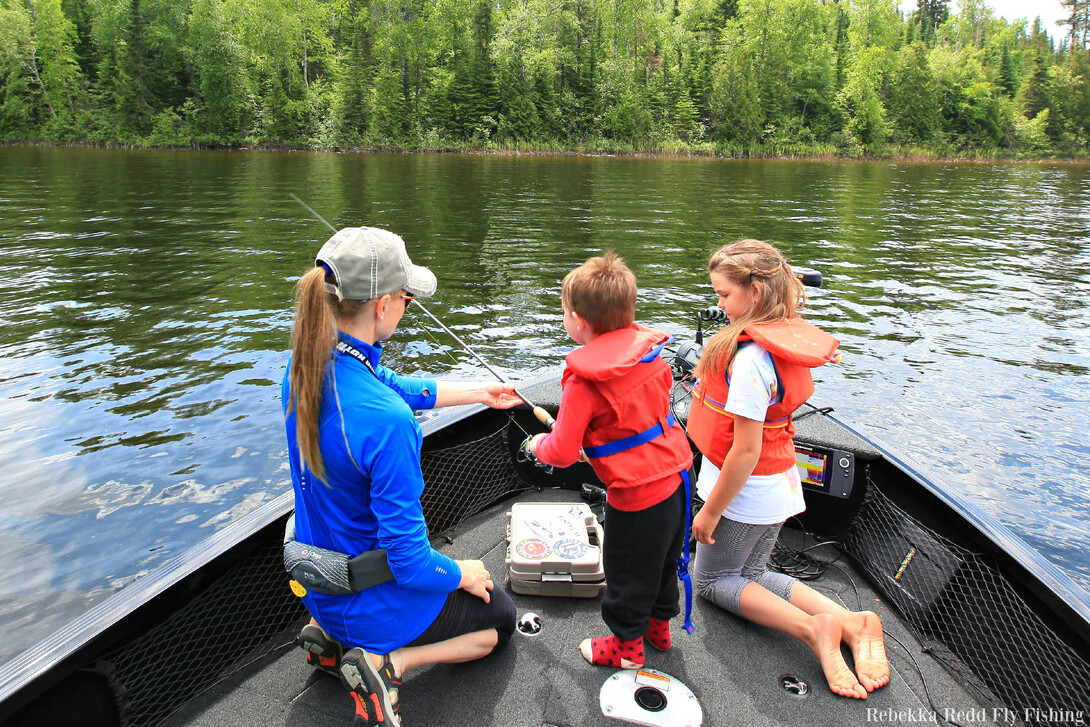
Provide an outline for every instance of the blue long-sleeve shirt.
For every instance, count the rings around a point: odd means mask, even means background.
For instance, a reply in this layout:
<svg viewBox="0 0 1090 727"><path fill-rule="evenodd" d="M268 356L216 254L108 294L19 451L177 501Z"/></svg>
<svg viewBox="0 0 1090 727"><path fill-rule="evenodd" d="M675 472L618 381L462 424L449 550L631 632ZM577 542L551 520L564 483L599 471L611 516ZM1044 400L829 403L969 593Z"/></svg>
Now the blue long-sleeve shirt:
<svg viewBox="0 0 1090 727"><path fill-rule="evenodd" d="M372 365L373 371L349 354L336 352L325 379L320 419L320 446L327 480L325 484L300 467L294 410L285 417L289 459L296 503L296 534L298 541L353 555L384 547L394 580L348 596L309 593L303 599L309 611L336 640L349 647L360 646L377 653L387 653L408 644L425 631L439 613L448 594L457 588L462 575L455 561L431 548L420 502L424 486L420 463L422 433L412 411L434 407L437 383L432 379L403 377L380 365L381 345L373 346L342 333L340 338L361 352ZM289 400L289 378L285 375L281 390L286 413Z"/></svg>

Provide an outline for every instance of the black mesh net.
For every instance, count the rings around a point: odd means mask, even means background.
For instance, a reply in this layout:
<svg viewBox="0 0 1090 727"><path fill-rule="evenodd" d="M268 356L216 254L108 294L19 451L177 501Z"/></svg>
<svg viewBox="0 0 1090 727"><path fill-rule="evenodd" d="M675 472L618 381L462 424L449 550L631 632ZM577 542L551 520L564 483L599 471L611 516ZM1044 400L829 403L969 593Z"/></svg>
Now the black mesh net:
<svg viewBox="0 0 1090 727"><path fill-rule="evenodd" d="M991 707L999 722L1008 724L1051 725L1070 722L1077 715L1090 714L1090 696L1082 685L1090 683L1090 664L1066 644L1030 609L989 559L958 546L918 523L872 485L859 515L855 519L845 546L867 575L898 609L933 655L958 679L975 690L982 703Z"/></svg>
<svg viewBox="0 0 1090 727"><path fill-rule="evenodd" d="M422 456L422 468L426 487L421 500L430 535L439 534L468 517L479 512L508 494L526 486L521 483L515 471L508 444L507 426L491 434L462 444L424 452Z"/></svg>
<svg viewBox="0 0 1090 727"><path fill-rule="evenodd" d="M100 669L109 673L123 705L123 724L142 727L158 724L179 706L237 669L259 647L290 640L306 615L302 602L291 593L284 569L280 533L273 533L259 548L206 586L203 591L162 623L102 659ZM525 487L515 473L504 427L490 435L462 444L425 452L421 458L426 487L422 502L430 533L439 534L513 491Z"/></svg>
<svg viewBox="0 0 1090 727"><path fill-rule="evenodd" d="M113 674L123 689L123 723L139 727L156 725L177 707L232 671L237 663L258 646L299 623L305 613L302 602L290 592L283 566L282 544L279 537L270 537L266 543L215 580L199 595L165 621L103 659L113 666Z"/></svg>

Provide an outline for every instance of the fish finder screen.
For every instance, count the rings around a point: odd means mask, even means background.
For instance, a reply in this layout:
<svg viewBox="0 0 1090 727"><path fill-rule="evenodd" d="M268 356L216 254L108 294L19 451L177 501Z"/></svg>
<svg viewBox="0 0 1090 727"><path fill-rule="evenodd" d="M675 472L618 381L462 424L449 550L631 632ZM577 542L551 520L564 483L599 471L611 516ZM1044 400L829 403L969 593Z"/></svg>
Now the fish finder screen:
<svg viewBox="0 0 1090 727"><path fill-rule="evenodd" d="M796 464L803 485L818 489L826 489L828 485L825 480L826 456L800 449L796 449Z"/></svg>

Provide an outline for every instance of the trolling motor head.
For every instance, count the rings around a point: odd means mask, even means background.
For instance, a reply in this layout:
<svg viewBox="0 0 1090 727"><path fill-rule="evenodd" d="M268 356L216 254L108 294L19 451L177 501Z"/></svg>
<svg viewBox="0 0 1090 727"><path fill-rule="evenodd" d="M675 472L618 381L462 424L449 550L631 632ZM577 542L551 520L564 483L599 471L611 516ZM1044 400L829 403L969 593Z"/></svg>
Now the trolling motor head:
<svg viewBox="0 0 1090 727"><path fill-rule="evenodd" d="M725 322L727 319L725 311L715 306L711 306L700 311L697 316L697 329L694 341L688 341L681 343L674 356L673 369L676 378L682 378L693 373L703 351L703 334L702 325L703 321L716 322Z"/></svg>

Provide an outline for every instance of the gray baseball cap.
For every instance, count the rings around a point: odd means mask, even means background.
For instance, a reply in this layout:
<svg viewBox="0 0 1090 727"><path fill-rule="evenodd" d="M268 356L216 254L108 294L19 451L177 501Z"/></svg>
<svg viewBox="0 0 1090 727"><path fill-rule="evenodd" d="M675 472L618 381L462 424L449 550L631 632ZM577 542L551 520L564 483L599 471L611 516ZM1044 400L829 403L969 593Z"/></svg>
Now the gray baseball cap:
<svg viewBox="0 0 1090 727"><path fill-rule="evenodd" d="M436 277L428 268L414 265L408 257L403 239L398 235L382 229L370 227L342 228L321 247L314 265L327 267L336 282L325 284L327 292L343 299L366 301L403 289L416 296L429 297L435 293L437 285Z"/></svg>

